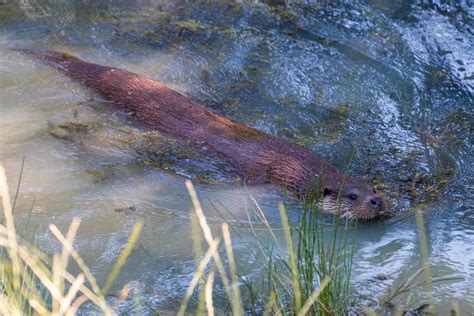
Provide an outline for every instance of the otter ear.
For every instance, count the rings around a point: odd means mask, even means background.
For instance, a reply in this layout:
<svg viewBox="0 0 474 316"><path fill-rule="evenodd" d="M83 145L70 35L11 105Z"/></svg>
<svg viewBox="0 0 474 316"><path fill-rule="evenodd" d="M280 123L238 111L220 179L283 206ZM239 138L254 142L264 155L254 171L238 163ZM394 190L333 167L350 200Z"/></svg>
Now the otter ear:
<svg viewBox="0 0 474 316"><path fill-rule="evenodd" d="M327 187L325 189L324 187L323 196L325 196L332 195L334 192L335 191Z"/></svg>

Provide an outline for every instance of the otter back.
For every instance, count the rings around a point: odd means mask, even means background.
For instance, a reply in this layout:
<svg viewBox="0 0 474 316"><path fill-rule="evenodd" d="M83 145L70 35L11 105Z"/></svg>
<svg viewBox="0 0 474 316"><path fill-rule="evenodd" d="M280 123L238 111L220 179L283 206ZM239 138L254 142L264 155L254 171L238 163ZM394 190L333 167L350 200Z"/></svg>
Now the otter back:
<svg viewBox="0 0 474 316"><path fill-rule="evenodd" d="M325 162L306 148L286 140L276 138L240 123L219 115L197 102L151 79L120 69L87 62L68 54L51 51L23 50L22 52L36 57L98 93L106 99L112 101L123 109L135 112L138 119L152 128L170 136L188 140L199 146L206 146L217 153L237 170L248 184L269 183L282 184L300 196L308 195L318 176L330 174L324 181L337 185L341 181L342 175L338 169Z"/></svg>

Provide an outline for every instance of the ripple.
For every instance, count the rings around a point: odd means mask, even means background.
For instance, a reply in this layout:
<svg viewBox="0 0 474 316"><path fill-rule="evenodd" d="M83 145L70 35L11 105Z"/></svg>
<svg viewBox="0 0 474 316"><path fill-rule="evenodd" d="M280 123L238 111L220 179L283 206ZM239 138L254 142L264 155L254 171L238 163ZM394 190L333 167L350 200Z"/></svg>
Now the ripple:
<svg viewBox="0 0 474 316"><path fill-rule="evenodd" d="M356 237L353 277L357 291L377 300L406 272L416 271L420 265L419 233L413 209L422 209L432 271L464 281L435 285L435 294L440 302L460 299L462 306L472 304L474 270L472 254L474 214L472 121L473 69L472 13L461 5L457 8L415 4L407 8L381 2L335 4L324 8L314 5L295 5L286 16L264 4L229 5L180 2L129 2L98 4L73 2L59 6L55 1L11 3L0 14L2 25L0 33L0 159L6 164L11 180L16 180L22 155L27 156L18 219L25 222L32 197L37 199L31 224L45 230L51 221L65 230L74 216L83 218L76 245L101 279L106 277L111 263L121 250L134 223L142 218L146 224L139 244L118 283L135 280L135 288L156 305L175 306L194 270L189 215L192 205L184 186L184 179L199 176L198 170L207 170L218 179L232 181L215 158L183 160L168 168L154 168L137 163L141 158L135 147L124 145L128 140L119 131L125 127L130 133L144 133L144 128L122 113L118 113L99 100L90 100L92 94L50 68L43 67L11 51L8 47L34 47L63 49L88 60L145 74L197 99L221 113L271 134L301 142L349 173L365 174L385 185L396 215L384 221L360 224L349 232ZM245 188L232 185L207 185L196 181L195 185L212 229L217 232L223 222L230 222L236 237L234 242L243 271L242 276L257 279L262 273L256 253L255 233L260 241L270 245L274 242L251 196L255 198L276 235L283 240L278 204L286 199L270 188ZM68 140L51 137L49 127L76 120L87 122L91 127L90 132ZM292 199L286 203L291 223L297 225L303 207ZM46 249L56 250L47 235L39 239ZM329 233L331 219L323 220ZM409 294L405 299L417 299L416 295ZM354 151L353 164L347 163ZM381 275L387 277L383 282L376 278Z"/></svg>

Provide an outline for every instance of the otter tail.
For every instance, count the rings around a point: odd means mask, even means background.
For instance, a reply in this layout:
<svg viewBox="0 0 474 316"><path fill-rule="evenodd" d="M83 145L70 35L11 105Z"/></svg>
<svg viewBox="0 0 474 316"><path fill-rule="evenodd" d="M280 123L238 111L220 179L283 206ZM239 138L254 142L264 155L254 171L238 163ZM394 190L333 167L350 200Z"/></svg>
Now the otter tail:
<svg viewBox="0 0 474 316"><path fill-rule="evenodd" d="M70 78L91 89L109 101L129 111L135 112L137 117L151 125L156 125L156 129L165 125L167 130L174 130L183 120L182 114L184 105L189 104L195 108L195 104L191 102L185 97L155 81L119 68L105 66L85 61L79 58L66 53L45 50L27 49L14 49L19 53L30 57L56 69Z"/></svg>
<svg viewBox="0 0 474 316"><path fill-rule="evenodd" d="M74 62L82 61L76 57L66 53L61 52L44 50L28 49L13 49L13 50L25 55L33 57L45 63L56 68L63 69L63 70L67 69L67 64Z"/></svg>
<svg viewBox="0 0 474 316"><path fill-rule="evenodd" d="M114 68L83 61L79 58L67 53L46 50L28 49L13 49L21 54L31 57L46 65L54 68L71 78L94 90L105 97L109 100L119 103L123 103L124 96L123 93L126 86L120 80L120 74L115 79L107 73ZM127 108L131 108L130 104L124 104ZM117 69L118 72L127 72ZM122 78L128 77L124 74Z"/></svg>
<svg viewBox="0 0 474 316"><path fill-rule="evenodd" d="M209 140L207 138L212 137L216 138L215 133L234 135L236 123L217 115L204 106L156 81L123 69L101 65L85 61L66 53L44 50L16 49L20 53L34 58L47 65L55 68L72 79L82 84L122 108L135 113L136 118L157 130L166 134L196 141L202 143ZM241 127L247 131L247 127Z"/></svg>

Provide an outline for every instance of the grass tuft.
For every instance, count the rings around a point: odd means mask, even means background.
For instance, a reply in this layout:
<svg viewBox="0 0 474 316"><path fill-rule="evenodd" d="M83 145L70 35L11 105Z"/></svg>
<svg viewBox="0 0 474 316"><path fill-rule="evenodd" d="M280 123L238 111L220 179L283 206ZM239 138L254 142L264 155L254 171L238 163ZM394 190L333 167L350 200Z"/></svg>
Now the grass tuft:
<svg viewBox="0 0 474 316"><path fill-rule="evenodd" d="M324 218L317 204L308 205L301 214L296 228L291 226L285 206L279 205L282 229L272 228L264 213L254 198L255 214L272 238L273 242L270 246L260 240L249 214L249 227L261 256L266 263L263 267L267 272L260 284L238 277L237 264L232 247L229 225L225 222L221 227L222 238L213 236L191 181L187 181L186 186L191 197L194 208L191 214L192 234L197 258L201 258L198 262L196 272L183 299L178 315L184 315L194 293L201 283L200 294L198 300L198 313L212 315L226 312L221 305L215 306L213 302L212 288L218 279L222 282L232 315L250 314L255 315L281 315L285 314L296 315L326 315L343 314L348 311L351 300L349 282L355 243L349 241L347 221L343 226L335 217L330 225L331 230L327 231L328 226L324 222ZM201 256L201 234L207 245L206 255ZM224 240L225 256L220 254L218 244L220 239ZM286 244L280 243L282 233ZM200 234L196 228L198 222L201 229ZM227 262L226 268L222 262Z"/></svg>
<svg viewBox="0 0 474 316"><path fill-rule="evenodd" d="M73 241L80 224L80 219L74 218L65 236L61 232L55 225L50 225L49 229L53 235L62 244L62 251L49 255L44 253L21 238L16 230L14 219L14 206L17 200L17 195L12 206L5 170L2 164L0 164L0 194L2 205L4 221L0 226L0 315L75 315L85 303L89 303L88 310L96 310L102 314L107 315L115 314L104 298L106 294L134 246L143 224L138 223L133 230L129 240L113 269L102 291L90 270L73 247ZM78 265L80 271L75 275L67 270L71 259Z"/></svg>

